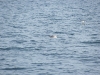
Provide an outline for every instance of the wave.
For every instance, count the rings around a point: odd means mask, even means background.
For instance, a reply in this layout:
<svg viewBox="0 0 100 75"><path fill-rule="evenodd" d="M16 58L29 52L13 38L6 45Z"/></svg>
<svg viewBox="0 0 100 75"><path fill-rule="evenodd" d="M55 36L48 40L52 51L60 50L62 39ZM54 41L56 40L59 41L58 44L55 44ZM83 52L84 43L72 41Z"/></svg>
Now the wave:
<svg viewBox="0 0 100 75"><path fill-rule="evenodd" d="M100 40L95 40L97 41L90 41L82 42L80 43L89 44L100 44Z"/></svg>
<svg viewBox="0 0 100 75"><path fill-rule="evenodd" d="M0 70L23 70L27 68L23 68L17 67L15 68L4 68Z"/></svg>
<svg viewBox="0 0 100 75"><path fill-rule="evenodd" d="M17 50L15 49L19 50L23 50L25 48L17 47L7 47L5 48L0 48L0 50Z"/></svg>

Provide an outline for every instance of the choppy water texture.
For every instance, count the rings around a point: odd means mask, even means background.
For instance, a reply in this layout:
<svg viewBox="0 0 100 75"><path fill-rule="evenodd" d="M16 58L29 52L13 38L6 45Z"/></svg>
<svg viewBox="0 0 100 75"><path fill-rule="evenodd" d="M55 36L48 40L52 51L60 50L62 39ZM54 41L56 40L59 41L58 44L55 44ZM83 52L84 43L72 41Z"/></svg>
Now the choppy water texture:
<svg viewBox="0 0 100 75"><path fill-rule="evenodd" d="M0 0L0 75L100 75L100 0L49 0ZM56 38L51 38L48 36L56 35L58 37Z"/></svg>

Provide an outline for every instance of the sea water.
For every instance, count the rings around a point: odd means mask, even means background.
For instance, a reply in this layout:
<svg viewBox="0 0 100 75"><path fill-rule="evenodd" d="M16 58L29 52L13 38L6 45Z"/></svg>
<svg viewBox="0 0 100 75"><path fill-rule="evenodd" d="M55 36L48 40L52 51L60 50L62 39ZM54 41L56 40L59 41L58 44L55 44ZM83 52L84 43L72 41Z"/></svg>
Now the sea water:
<svg viewBox="0 0 100 75"><path fill-rule="evenodd" d="M0 75L100 75L100 0L0 0ZM51 38L52 34L53 35L57 36L57 38Z"/></svg>

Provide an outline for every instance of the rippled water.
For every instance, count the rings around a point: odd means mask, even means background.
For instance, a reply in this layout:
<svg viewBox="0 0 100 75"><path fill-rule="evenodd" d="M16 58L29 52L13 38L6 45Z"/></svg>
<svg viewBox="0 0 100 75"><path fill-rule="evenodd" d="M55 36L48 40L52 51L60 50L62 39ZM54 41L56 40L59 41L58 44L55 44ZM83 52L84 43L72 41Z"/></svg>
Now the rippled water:
<svg viewBox="0 0 100 75"><path fill-rule="evenodd" d="M0 0L0 75L100 75L100 0L49 0ZM50 38L49 35L57 35L57 38Z"/></svg>

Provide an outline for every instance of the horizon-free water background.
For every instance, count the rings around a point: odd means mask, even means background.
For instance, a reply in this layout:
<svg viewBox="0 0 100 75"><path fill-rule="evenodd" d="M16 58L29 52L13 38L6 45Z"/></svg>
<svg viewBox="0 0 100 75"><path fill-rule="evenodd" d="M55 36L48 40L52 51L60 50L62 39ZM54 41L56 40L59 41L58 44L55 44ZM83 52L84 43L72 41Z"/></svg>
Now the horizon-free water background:
<svg viewBox="0 0 100 75"><path fill-rule="evenodd" d="M100 0L0 0L0 75L100 75ZM58 38L51 38L47 35L57 35Z"/></svg>

